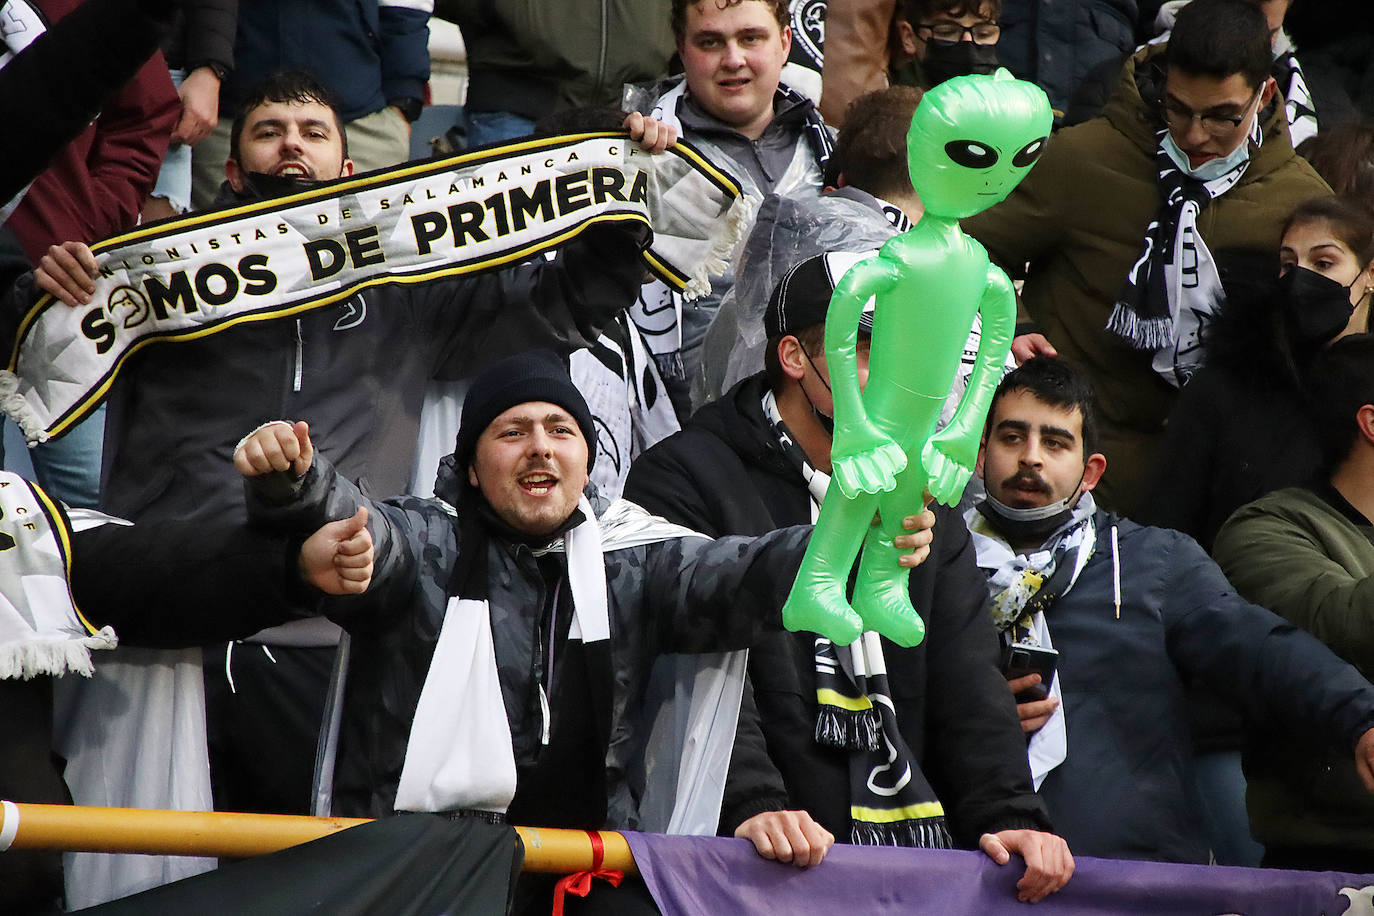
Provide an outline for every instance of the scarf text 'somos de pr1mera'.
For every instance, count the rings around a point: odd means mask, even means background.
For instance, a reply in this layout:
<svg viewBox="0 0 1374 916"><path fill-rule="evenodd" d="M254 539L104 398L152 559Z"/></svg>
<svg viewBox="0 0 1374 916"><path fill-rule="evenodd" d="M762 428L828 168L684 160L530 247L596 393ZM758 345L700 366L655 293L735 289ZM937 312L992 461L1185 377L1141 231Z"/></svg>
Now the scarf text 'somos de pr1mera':
<svg viewBox="0 0 1374 916"><path fill-rule="evenodd" d="M343 180L311 191L151 226L94 246L101 273L90 305L72 310L50 298L40 301L21 323L7 372L0 373L0 403L33 443L62 433L100 404L126 357L147 345L202 337L239 323L292 316L333 303L368 285L417 281L498 268L550 250L598 223L634 223L652 229L653 239L643 258L656 276L689 294L706 288L708 272L723 265L726 243L745 215L738 184L682 142L663 154L648 154L619 133L593 133L523 141L443 160Z"/></svg>

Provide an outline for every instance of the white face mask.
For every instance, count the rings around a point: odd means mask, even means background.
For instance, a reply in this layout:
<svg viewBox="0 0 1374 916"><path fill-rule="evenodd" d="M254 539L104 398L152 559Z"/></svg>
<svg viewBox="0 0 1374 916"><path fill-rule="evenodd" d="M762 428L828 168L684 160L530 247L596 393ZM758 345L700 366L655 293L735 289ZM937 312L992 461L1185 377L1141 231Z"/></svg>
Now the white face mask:
<svg viewBox="0 0 1374 916"><path fill-rule="evenodd" d="M1013 522L1037 522L1069 513L1081 493L1076 490L1063 499L1041 507L1017 508L1006 505L988 493L986 498L993 506L998 514Z"/></svg>
<svg viewBox="0 0 1374 916"><path fill-rule="evenodd" d="M1195 168L1191 166L1188 155L1181 150L1175 142L1171 132L1165 131L1163 147L1167 155L1184 173L1197 180L1207 182L1222 177L1250 159L1249 143L1244 140L1233 151L1225 156L1212 159ZM1249 133L1253 134L1253 123Z"/></svg>

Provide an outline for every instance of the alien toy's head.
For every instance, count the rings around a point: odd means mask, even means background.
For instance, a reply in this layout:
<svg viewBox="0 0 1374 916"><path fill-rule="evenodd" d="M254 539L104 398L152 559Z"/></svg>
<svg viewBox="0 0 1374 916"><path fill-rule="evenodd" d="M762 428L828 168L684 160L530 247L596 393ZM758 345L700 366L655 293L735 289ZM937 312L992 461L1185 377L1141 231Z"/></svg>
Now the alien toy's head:
<svg viewBox="0 0 1374 916"><path fill-rule="evenodd" d="M927 91L914 114L907 138L908 162L912 183L927 213L949 219L972 216L1003 200L1030 169L1045 147L1053 120L1047 95L1034 84L1016 79L1004 68L993 75L976 75L952 78Z"/></svg>

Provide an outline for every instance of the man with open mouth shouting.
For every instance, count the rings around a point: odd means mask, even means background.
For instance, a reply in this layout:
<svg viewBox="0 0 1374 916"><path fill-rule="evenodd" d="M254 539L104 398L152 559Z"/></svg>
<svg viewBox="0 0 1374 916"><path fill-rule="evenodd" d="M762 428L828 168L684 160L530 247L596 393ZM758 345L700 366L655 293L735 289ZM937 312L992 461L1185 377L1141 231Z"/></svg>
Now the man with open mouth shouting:
<svg viewBox="0 0 1374 916"><path fill-rule="evenodd" d="M538 350L496 363L475 381L467 397L454 453L444 461L433 501L409 497L375 503L313 451L306 424L272 423L252 433L236 453L236 466L248 477L250 519L278 531L310 533L319 519L340 519L368 507L377 564L365 594L326 603L324 611L355 635L335 777L335 814L382 816L397 811L434 811L563 827L596 828L640 823L626 774L645 739L634 726L652 663L661 652L700 653L745 648L765 629L775 629L811 530L808 525L785 528L756 539L731 537L715 540L666 522L623 500L605 506L586 486L596 435L586 403L553 353ZM898 542L902 565L917 565L929 551L929 516L917 515ZM697 821L716 827L720 799Z"/></svg>

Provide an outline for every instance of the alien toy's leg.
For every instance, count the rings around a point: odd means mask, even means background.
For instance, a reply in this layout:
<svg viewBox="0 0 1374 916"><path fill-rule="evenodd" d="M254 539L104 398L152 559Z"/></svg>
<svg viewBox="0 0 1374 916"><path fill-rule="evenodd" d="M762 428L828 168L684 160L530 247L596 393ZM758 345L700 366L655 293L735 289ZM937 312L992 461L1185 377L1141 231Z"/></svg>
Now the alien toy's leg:
<svg viewBox="0 0 1374 916"><path fill-rule="evenodd" d="M924 637L924 623L910 603L908 582L910 570L899 565L898 558L905 552L893 546L893 538L904 533L902 518L921 511L928 475L921 462L922 446L932 431L943 404L943 396L923 393L921 389L934 387L910 376L923 368L920 364L902 365L900 375L875 382L871 376L864 403L881 430L902 446L910 461L896 478L894 490L877 495L881 522L868 530L853 596L853 607L863 620L864 630L874 630L904 648L918 645Z"/></svg>
<svg viewBox="0 0 1374 916"><path fill-rule="evenodd" d="M861 620L848 603L846 592L849 574L877 507L877 497L863 493L854 499L846 499L833 484L823 506L796 580L782 611L783 623L788 630L817 632L839 645L848 645L861 634Z"/></svg>
<svg viewBox="0 0 1374 916"><path fill-rule="evenodd" d="M902 647L914 647L924 639L924 623L911 604L908 584L910 569L900 566L897 559L906 551L893 547L893 538L906 532L901 523L904 517L918 511L922 503L927 474L916 460L898 476L895 490L879 496L881 523L870 528L863 545L861 562L854 590L853 607L863 620L864 629L875 631Z"/></svg>

